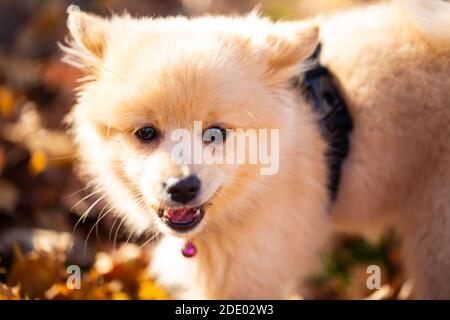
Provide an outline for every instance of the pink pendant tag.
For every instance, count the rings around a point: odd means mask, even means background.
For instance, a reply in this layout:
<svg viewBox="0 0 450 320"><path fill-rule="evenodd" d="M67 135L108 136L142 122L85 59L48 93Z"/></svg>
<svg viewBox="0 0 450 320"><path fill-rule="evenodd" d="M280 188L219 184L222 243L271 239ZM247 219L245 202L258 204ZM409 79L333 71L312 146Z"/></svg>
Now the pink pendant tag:
<svg viewBox="0 0 450 320"><path fill-rule="evenodd" d="M197 250L193 243L190 241L188 241L182 250L183 257L184 256L188 258L195 256L195 255L197 252Z"/></svg>

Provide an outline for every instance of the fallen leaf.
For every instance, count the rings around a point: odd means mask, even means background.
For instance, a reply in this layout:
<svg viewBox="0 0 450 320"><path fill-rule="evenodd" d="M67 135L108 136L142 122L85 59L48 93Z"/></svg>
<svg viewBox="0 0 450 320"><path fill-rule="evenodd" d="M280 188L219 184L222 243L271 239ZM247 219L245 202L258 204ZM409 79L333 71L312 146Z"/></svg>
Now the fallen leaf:
<svg viewBox="0 0 450 320"><path fill-rule="evenodd" d="M165 300L169 299L169 297L165 291L153 281L149 280L148 280L141 282L140 287L138 293L138 298L141 300Z"/></svg>
<svg viewBox="0 0 450 320"><path fill-rule="evenodd" d="M123 292L116 292L114 293L113 293L111 297L113 301L114 300L130 300L130 296L127 293Z"/></svg>
<svg viewBox="0 0 450 320"><path fill-rule="evenodd" d="M391 285L387 284L381 286L381 288L376 291L372 294L365 298L364 300L384 300L392 298L394 291L394 290Z"/></svg>
<svg viewBox="0 0 450 320"><path fill-rule="evenodd" d="M406 281L401 287L398 294L398 298L399 300L403 300L412 299L413 295L413 285L412 281L408 280L410 281Z"/></svg>
<svg viewBox="0 0 450 320"><path fill-rule="evenodd" d="M34 175L37 175L42 172L47 168L48 162L47 158L44 152L40 151L37 151L32 153L29 163L29 168L30 172Z"/></svg>
<svg viewBox="0 0 450 320"><path fill-rule="evenodd" d="M12 115L14 113L15 107L14 95L13 94L6 86L0 86L0 115L5 119L9 119Z"/></svg>
<svg viewBox="0 0 450 320"><path fill-rule="evenodd" d="M14 246L14 260L7 276L7 285L12 286L20 285L22 295L27 295L32 298L45 298L45 292L54 284L62 281L66 275L64 266L60 258L51 254L37 252L33 251L25 255L23 254L18 246Z"/></svg>
<svg viewBox="0 0 450 320"><path fill-rule="evenodd" d="M19 289L18 287L10 287L5 284L1 283L0 284L0 300L20 300Z"/></svg>

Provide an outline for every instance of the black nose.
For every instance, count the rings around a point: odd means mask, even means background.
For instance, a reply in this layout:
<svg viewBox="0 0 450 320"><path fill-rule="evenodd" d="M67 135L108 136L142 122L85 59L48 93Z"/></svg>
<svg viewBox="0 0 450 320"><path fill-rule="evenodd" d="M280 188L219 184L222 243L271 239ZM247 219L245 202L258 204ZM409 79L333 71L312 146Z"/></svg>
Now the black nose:
<svg viewBox="0 0 450 320"><path fill-rule="evenodd" d="M164 187L169 196L172 201L178 202L184 204L190 201L196 197L200 189L201 185L201 181L194 175L193 175L183 179L177 179L174 181L168 182L164 184Z"/></svg>

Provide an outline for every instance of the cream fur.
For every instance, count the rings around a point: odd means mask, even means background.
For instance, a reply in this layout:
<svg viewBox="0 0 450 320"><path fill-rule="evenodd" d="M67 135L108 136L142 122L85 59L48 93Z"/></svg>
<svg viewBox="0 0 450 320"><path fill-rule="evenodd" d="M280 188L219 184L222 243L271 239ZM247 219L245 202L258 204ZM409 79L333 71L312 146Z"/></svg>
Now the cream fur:
<svg viewBox="0 0 450 320"><path fill-rule="evenodd" d="M416 0L401 0L399 3L400 10L402 10L404 15L409 21L414 26L427 37L434 38L435 40L442 41L443 45L448 44L450 37L450 3L442 1Z"/></svg>
<svg viewBox="0 0 450 320"><path fill-rule="evenodd" d="M429 298L450 298L450 196L450 107L450 38L448 34L450 17L450 2L409 0L392 3L388 2L339 14L325 19L321 25L321 36L323 44L322 62L333 71L344 93L355 122L355 128L352 138L350 155L344 166L341 186L333 214L336 226L341 230L375 236L392 225L402 235L405 251L405 260L408 273L416 284L416 297Z"/></svg>
<svg viewBox="0 0 450 320"><path fill-rule="evenodd" d="M135 19L125 16L102 19L71 8L68 25L73 39L65 49L68 61L86 71L86 77L70 120L80 151L83 172L98 185L133 232L145 232L156 227L166 235L155 250L153 271L166 286L183 288L181 297L208 298L284 298L294 291L298 283L316 267L320 252L329 237L329 205L326 184L325 144L321 137L315 115L302 99L288 87L288 79L298 71L298 64L313 51L318 33L311 23L273 23L254 14L247 17L218 17L151 19ZM450 108L450 77L449 4L437 1L405 0L388 2L324 17L320 24L323 49L322 60L335 74L355 122L350 155L343 168L343 178L332 215L337 229L374 235L393 225L404 238L407 268L416 285L417 297L450 298L450 165ZM193 120L202 120L206 125L218 122L241 128L281 128L280 171L276 176L260 176L256 165L178 166L169 157L171 142L164 138L156 145L142 146L130 132L150 122L164 132L180 127L191 128ZM207 207L204 223L188 236L198 246L198 256L186 260L179 252L185 240L160 224L154 209L165 204L158 198L158 188L165 177L196 173L207 187L202 196L214 204Z"/></svg>
<svg viewBox="0 0 450 320"><path fill-rule="evenodd" d="M296 290L298 282L316 268L320 250L324 246L329 229L328 204L323 142L313 112L306 106L299 108L303 101L289 90L288 79L297 73L299 63L311 54L317 44L318 28L308 23L273 23L254 14L241 18L207 17L188 20L182 17L163 19L133 19L127 16L103 20L71 8L68 25L73 38L66 49L68 61L85 70L88 77L80 89L79 99L71 116L74 134L80 148L83 171L104 191L118 213L133 232L144 232L156 228L165 234L155 253L153 271L166 286L179 288L181 297L200 298L284 298ZM169 155L173 144L169 139L170 132L177 128L191 129L195 120L201 120L205 128L215 123L224 123L230 128L280 128L280 172L274 176L261 176L256 165L176 165ZM157 216L157 208L168 206L158 197L162 182L169 177L187 175L196 173L205 187L197 204L207 202L204 222L188 235L175 234L164 225ZM164 135L158 143L145 145L137 141L131 131L149 123L154 124ZM195 258L188 260L181 255L184 238L192 239L199 251Z"/></svg>

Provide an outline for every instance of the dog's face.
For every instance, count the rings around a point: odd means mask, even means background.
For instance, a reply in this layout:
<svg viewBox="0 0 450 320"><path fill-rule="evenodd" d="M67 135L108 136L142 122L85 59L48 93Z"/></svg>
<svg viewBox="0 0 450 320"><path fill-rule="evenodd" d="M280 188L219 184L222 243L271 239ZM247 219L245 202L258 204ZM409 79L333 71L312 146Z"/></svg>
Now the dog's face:
<svg viewBox="0 0 450 320"><path fill-rule="evenodd" d="M206 148L213 154L227 155L226 141L235 137L235 129L284 129L293 112L284 106L282 94L288 85L288 80L298 71L295 67L313 51L317 40L317 29L310 25L281 23L275 24L254 15L242 18L201 18L189 20L182 18L136 20L129 17L114 17L110 21L72 9L68 22L73 42L65 50L69 61L86 71L87 80L81 88L78 101L71 118L84 165L115 206L137 229L145 230L154 221L162 231L190 237L207 227L232 219L248 201L253 201L262 195L260 165L245 163L208 163L195 161L195 153ZM193 145L192 152L179 152L180 142L176 137L179 132L189 135L188 144Z"/></svg>

